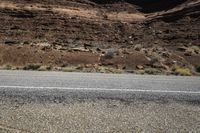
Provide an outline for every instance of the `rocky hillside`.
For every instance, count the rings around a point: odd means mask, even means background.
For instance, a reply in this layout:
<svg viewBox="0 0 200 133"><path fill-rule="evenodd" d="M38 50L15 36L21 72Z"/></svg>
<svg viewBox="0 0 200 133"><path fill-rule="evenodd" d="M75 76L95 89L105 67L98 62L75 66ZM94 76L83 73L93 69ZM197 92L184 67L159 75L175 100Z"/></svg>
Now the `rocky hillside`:
<svg viewBox="0 0 200 133"><path fill-rule="evenodd" d="M157 74L176 74L185 75L198 74L200 67L200 0L107 0L1 0L0 5L0 64L2 68L11 69L34 69L29 66L38 66L37 69L44 69L48 68L68 71L70 66L70 71L119 72L127 72Z"/></svg>

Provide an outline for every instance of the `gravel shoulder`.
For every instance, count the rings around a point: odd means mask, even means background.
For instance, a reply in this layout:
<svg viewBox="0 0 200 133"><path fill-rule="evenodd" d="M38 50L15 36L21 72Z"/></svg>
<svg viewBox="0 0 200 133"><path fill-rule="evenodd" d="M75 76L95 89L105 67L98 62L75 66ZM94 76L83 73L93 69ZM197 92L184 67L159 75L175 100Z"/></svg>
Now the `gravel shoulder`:
<svg viewBox="0 0 200 133"><path fill-rule="evenodd" d="M89 101L79 102L77 101L70 103L54 104L56 103L48 104L50 103L38 104L34 103L24 104L9 102L0 101L0 132L5 133L9 132L13 133L20 132L39 132L46 133L79 132L160 132L158 133L167 132L200 132L200 106L196 105L180 103L166 103L144 102L135 102L129 103L117 101L107 100L108 101L103 100L99 101Z"/></svg>

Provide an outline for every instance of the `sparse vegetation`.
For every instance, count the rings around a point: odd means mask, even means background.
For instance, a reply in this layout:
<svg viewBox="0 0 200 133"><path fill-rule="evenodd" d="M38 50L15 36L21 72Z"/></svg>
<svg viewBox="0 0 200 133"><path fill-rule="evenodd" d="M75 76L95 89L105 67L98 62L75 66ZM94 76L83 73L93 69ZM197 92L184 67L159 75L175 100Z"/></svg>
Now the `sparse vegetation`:
<svg viewBox="0 0 200 133"><path fill-rule="evenodd" d="M145 73L148 74L154 75L162 73L161 72L161 71L157 69L153 68L147 68L146 70L145 68Z"/></svg>
<svg viewBox="0 0 200 133"><path fill-rule="evenodd" d="M197 46L192 46L191 48L196 54L200 53L200 48Z"/></svg>
<svg viewBox="0 0 200 133"><path fill-rule="evenodd" d="M62 68L62 71L65 72L76 72L77 70L77 68L75 67L66 67Z"/></svg>
<svg viewBox="0 0 200 133"><path fill-rule="evenodd" d="M122 70L116 69L109 67L101 67L103 66L96 68L93 67L89 68L83 68L72 66L70 67L65 67L61 69L63 72L92 72L107 73L112 73L119 74L123 72Z"/></svg>
<svg viewBox="0 0 200 133"><path fill-rule="evenodd" d="M53 67L54 66L50 65L46 67L46 70L50 71L50 69L51 71Z"/></svg>
<svg viewBox="0 0 200 133"><path fill-rule="evenodd" d="M199 33L199 13L195 10L200 4L200 2L191 2L195 0L176 2L156 2L149 5L144 2L139 3L127 1L115 1L81 0L74 1L72 5L69 0L52 0L48 1L22 0L3 0L0 5L1 13L1 24L0 28L1 34L0 43L0 69L14 70L18 69L44 71L90 72L115 73L127 72L128 73L151 74L166 74L189 75L200 75L199 60L200 56ZM175 65L184 66L184 68L179 68L173 69ZM43 18L42 24L38 18ZM31 9L27 11L24 7ZM91 1L93 5L91 8ZM53 14L51 12L58 12Z"/></svg>
<svg viewBox="0 0 200 133"><path fill-rule="evenodd" d="M174 71L176 75L187 76L192 76L192 73L190 69L188 68L184 68L177 66L174 68Z"/></svg>
<svg viewBox="0 0 200 133"><path fill-rule="evenodd" d="M22 69L24 70L38 70L41 66L42 65L34 64L29 64Z"/></svg>
<svg viewBox="0 0 200 133"><path fill-rule="evenodd" d="M5 66L6 71L7 70L11 70L12 68L12 66L8 64Z"/></svg>
<svg viewBox="0 0 200 133"><path fill-rule="evenodd" d="M200 66L199 66L197 67L196 68L196 72L200 73Z"/></svg>
<svg viewBox="0 0 200 133"><path fill-rule="evenodd" d="M112 73L119 74L123 72L123 71L118 69L107 67L100 67L95 71L102 73Z"/></svg>

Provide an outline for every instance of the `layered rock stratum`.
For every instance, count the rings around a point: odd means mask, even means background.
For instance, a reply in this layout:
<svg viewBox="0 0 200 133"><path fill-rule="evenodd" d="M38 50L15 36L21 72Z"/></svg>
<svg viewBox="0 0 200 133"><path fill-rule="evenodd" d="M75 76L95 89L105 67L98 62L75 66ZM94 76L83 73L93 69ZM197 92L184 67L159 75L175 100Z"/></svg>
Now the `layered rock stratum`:
<svg viewBox="0 0 200 133"><path fill-rule="evenodd" d="M54 69L61 69L64 67L74 67L79 70L96 71L110 71L111 68L125 72L143 73L158 74L156 73L173 74L179 74L176 69L189 69L191 74L197 73L200 65L200 0L149 0L151 1L143 0L1 0L0 5L0 65L4 68L9 65L14 69L20 69L31 64L36 64L42 66L53 66Z"/></svg>

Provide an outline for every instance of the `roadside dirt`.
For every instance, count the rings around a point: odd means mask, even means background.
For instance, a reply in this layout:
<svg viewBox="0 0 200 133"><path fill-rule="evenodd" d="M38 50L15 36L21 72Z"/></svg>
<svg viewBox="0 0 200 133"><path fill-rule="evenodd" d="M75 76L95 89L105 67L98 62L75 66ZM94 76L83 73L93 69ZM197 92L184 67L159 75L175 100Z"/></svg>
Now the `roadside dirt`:
<svg viewBox="0 0 200 133"><path fill-rule="evenodd" d="M189 69L192 74L198 74L198 69L200 66L200 0L178 0L175 2L170 2L165 0L148 2L144 0L137 0L133 1L127 0L123 1L117 0L113 1L85 0L19 0L2 0L0 3L0 65L4 68L9 65L14 69L17 68L21 69L29 64L38 64L42 66L64 67L68 66L97 68L100 67L107 67L121 70L124 72L157 74L173 74L177 66L183 69Z"/></svg>
<svg viewBox="0 0 200 133"><path fill-rule="evenodd" d="M129 103L117 101L109 101L99 100L97 101L87 101L81 102L75 101L71 103L65 103L53 104L48 103L42 104L32 103L26 104L21 103L1 102L0 105L0 132L5 133L14 133L18 132L27 133L33 133L37 132L50 133L54 132L58 133L69 132L124 132L129 133L134 132L138 133L143 132L189 132L191 131L196 132L200 131L199 125L200 119L200 115L199 113L200 109L200 105L181 103L174 103L146 102L137 102Z"/></svg>

